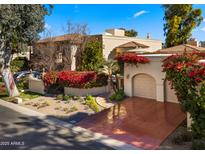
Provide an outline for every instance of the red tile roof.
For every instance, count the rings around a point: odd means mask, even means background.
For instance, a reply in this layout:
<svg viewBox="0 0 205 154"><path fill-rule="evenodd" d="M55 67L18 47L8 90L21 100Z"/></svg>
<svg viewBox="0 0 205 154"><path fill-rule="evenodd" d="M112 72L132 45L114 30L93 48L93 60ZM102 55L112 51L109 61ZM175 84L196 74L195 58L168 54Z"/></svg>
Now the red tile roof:
<svg viewBox="0 0 205 154"><path fill-rule="evenodd" d="M78 40L77 42L80 40L78 39L85 37L83 35L75 34L68 34L64 35L53 37L40 40L35 43L40 43L55 42L59 42L63 41L72 40L73 41Z"/></svg>
<svg viewBox="0 0 205 154"><path fill-rule="evenodd" d="M167 48L161 49L156 51L155 53L166 54L180 54L184 53L199 52L205 52L205 48L201 47L199 47L187 44L181 44L183 45L179 45Z"/></svg>
<svg viewBox="0 0 205 154"><path fill-rule="evenodd" d="M149 46L136 42L132 41L121 45L115 48L148 48Z"/></svg>

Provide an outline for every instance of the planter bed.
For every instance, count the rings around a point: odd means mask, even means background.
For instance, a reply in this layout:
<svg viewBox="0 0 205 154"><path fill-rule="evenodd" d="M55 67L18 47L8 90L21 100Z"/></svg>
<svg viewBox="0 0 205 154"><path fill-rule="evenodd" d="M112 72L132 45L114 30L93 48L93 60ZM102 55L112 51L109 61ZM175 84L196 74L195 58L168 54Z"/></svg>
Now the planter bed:
<svg viewBox="0 0 205 154"><path fill-rule="evenodd" d="M19 105L30 109L41 113L47 116L52 116L60 119L73 124L82 120L88 116L97 113L87 105L86 104L85 97L75 97L78 99L73 99L75 98L71 97L67 100L58 100L57 97L52 97L40 96L40 97L30 100L26 101L22 101L24 102L20 104ZM105 109L106 108L99 105L97 105L99 109L99 112ZM96 98L94 97L93 97L94 99Z"/></svg>
<svg viewBox="0 0 205 154"><path fill-rule="evenodd" d="M108 88L107 86L103 86L101 87L85 88L76 88L68 87L64 87L64 94L67 95L81 96L92 95L98 95L103 94L108 92Z"/></svg>

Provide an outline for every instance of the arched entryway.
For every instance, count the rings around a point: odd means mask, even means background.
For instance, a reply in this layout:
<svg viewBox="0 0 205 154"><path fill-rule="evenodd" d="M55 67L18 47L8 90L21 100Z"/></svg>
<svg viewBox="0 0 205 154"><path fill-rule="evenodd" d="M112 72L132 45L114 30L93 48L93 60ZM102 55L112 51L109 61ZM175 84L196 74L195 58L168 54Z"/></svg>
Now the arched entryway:
<svg viewBox="0 0 205 154"><path fill-rule="evenodd" d="M147 74L138 74L133 77L133 82L132 80L133 84L132 83L133 87L133 96L142 97L152 99L156 99L156 83L155 79L151 76Z"/></svg>

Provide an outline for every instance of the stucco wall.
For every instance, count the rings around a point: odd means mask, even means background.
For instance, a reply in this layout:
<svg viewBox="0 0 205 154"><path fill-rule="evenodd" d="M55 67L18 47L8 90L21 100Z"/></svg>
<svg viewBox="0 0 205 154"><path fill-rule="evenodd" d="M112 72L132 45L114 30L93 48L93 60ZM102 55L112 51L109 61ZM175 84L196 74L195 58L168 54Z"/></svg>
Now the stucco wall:
<svg viewBox="0 0 205 154"><path fill-rule="evenodd" d="M146 57L149 59L150 59L150 63L144 64L138 64L137 66L132 64L125 63L124 72L124 90L127 96L133 96L133 90L134 84L133 79L136 75L141 74L146 74L154 78L156 83L156 100L162 102L164 102L166 98L165 97L165 89L166 91L164 79L165 79L165 72L162 72L162 60L168 56L162 55L143 55ZM174 100L172 101L177 103L177 101L173 99ZM173 93L169 96L172 97ZM143 85L146 86L150 86L148 85Z"/></svg>
<svg viewBox="0 0 205 154"><path fill-rule="evenodd" d="M134 37L118 36L114 36L104 35L102 36L103 44L103 53L105 58L108 59L110 52L115 48L120 45L127 43L131 41L133 41L144 44L145 45L149 46L149 48L145 49L143 49L143 51L146 50L148 52L152 52L162 48L162 42L160 40L150 39L146 39Z"/></svg>
<svg viewBox="0 0 205 154"><path fill-rule="evenodd" d="M29 91L34 92L41 94L45 94L45 92L44 89L45 91L44 84L43 80L38 79L31 77L29 77Z"/></svg>
<svg viewBox="0 0 205 154"><path fill-rule="evenodd" d="M170 82L169 81L165 81L165 101L170 102L172 102L179 103L179 102L175 93L175 90L171 88Z"/></svg>

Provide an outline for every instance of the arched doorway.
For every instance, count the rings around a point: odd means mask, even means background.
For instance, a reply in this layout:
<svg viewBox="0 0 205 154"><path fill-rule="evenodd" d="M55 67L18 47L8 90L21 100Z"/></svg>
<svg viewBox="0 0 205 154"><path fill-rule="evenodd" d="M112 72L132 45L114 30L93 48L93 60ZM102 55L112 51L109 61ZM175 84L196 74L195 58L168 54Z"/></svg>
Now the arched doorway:
<svg viewBox="0 0 205 154"><path fill-rule="evenodd" d="M142 97L152 99L156 99L156 83L155 79L151 76L147 74L138 74L133 77L133 96Z"/></svg>

